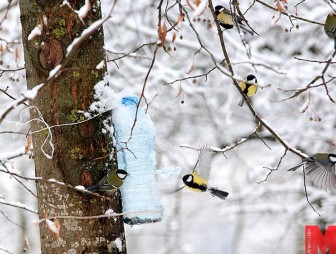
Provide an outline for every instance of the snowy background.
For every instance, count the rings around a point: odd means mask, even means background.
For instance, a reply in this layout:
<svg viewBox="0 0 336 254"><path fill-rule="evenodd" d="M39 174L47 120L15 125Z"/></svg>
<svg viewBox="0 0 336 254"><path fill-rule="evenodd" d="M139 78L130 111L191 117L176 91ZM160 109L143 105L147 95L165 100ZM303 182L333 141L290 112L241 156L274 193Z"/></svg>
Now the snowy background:
<svg viewBox="0 0 336 254"><path fill-rule="evenodd" d="M163 222L132 227L125 225L128 253L190 253L302 253L304 246L304 226L308 224L335 224L336 203L334 195L315 188L308 181L307 188L310 200L322 217L317 216L305 199L302 171L290 172L285 170L301 161L298 156L288 151L278 168L263 182L269 172L268 168L276 167L285 150L266 129L262 129L258 134L269 147L255 136L228 152L215 154L211 164L210 185L231 193L225 202L205 193L196 193L186 189L171 195L174 190L182 186L182 181L178 178L162 175L157 175L157 184L165 211ZM250 24L261 36L245 36L251 50L252 58L248 57L237 30L224 31L224 40L236 75L243 78L249 74L254 74L263 88L252 99L255 110L290 147L296 148L307 154L319 152L335 152L336 136L336 107L327 95L324 85L313 88L290 100L280 102L294 93L282 90L305 88L323 70L325 63L298 60L293 57L325 62L333 53L333 43L325 34L321 25L289 18L260 3L265 2L274 7L274 0L256 1L245 15ZM148 112L156 128L156 159L158 168L179 166L190 173L197 159L197 151L180 146L185 145L197 148L202 143L212 147L223 148L249 136L257 126L257 122L246 105L242 108L237 106L240 96L231 79L215 69L210 55L204 50L200 50L200 44L187 19L166 35L166 51L159 49L145 89L145 97L149 103ZM129 87L135 94L140 95L157 43L158 1L117 1L111 19L104 25L106 49L109 61L108 70L111 80L110 86L117 92ZM12 204L19 202L36 211L36 200L33 182L23 182L33 193L28 192L21 184L7 174L0 172L0 254L4 248L11 253L20 253L28 246L28 253L39 253L39 241L38 228L32 222L36 215L21 209L1 204L4 200ZM12 100L3 91L17 98L26 90L25 70L5 71L24 67L18 3L14 0L6 15L7 1L1 1L0 6L0 55L0 98L1 112ZM34 164L28 155L12 158L23 154L29 125L21 124L28 119L26 112L20 124L20 113L26 106L18 106L0 126L0 170L7 169L28 176L34 176ZM202 43L220 64L223 58L217 30L209 9L198 18L193 18L193 13L184 0L184 6ZM324 1L305 1L296 6L300 1L289 1L288 12L321 24L332 8ZM179 12L178 3L164 1L162 14L168 29L177 20ZM335 65L331 64L325 75L327 81L333 78L336 72ZM335 80L327 84L330 97L336 99ZM254 1L241 1L240 9L244 12ZM103 10L108 13L111 3L105 0ZM143 45L141 49L129 55L124 55ZM177 40L171 42L175 31ZM322 84L321 78L315 84ZM214 1L214 5L224 3Z"/></svg>

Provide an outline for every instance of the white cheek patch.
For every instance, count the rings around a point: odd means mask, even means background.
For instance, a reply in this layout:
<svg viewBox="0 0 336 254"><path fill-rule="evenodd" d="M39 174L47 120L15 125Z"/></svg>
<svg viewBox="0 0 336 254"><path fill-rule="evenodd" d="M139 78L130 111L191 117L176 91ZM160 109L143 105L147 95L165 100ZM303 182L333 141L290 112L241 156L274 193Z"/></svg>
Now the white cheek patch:
<svg viewBox="0 0 336 254"><path fill-rule="evenodd" d="M192 182L192 176L191 175L185 180L188 182Z"/></svg>
<svg viewBox="0 0 336 254"><path fill-rule="evenodd" d="M123 179L127 176L124 174L123 174L118 173L118 177L122 179Z"/></svg>
<svg viewBox="0 0 336 254"><path fill-rule="evenodd" d="M330 155L329 158L330 161L334 163L336 162L336 155Z"/></svg>

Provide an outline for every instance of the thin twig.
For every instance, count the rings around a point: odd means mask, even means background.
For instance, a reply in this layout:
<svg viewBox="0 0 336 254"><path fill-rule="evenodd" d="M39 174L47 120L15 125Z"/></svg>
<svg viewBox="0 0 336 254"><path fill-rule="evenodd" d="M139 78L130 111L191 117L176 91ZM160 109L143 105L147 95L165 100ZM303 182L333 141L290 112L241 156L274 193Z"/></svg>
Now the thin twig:
<svg viewBox="0 0 336 254"><path fill-rule="evenodd" d="M207 78L209 74L210 73L214 70L217 69L217 66L216 66L212 68L206 72L202 74L186 77L174 80L174 81L164 83L163 85L170 85L175 83L178 82L187 80L192 79L203 77L205 76L205 83L207 80Z"/></svg>
<svg viewBox="0 0 336 254"><path fill-rule="evenodd" d="M145 78L141 93L138 104L137 104L135 116L132 127L131 128L130 136L128 140L128 141L131 140L134 128L137 121L137 118L140 105L141 100L146 96L144 95L148 79L149 75L150 75L151 71L153 68L156 58L157 53L160 46L158 45L155 49L153 56L153 57L152 61Z"/></svg>
<svg viewBox="0 0 336 254"><path fill-rule="evenodd" d="M330 97L329 91L326 84L330 82L335 79L334 77L327 81L325 80L325 76L326 72L330 66L334 57L336 56L336 49L331 56L326 62L326 64L320 74L315 77L306 87L300 89L288 90L282 90L285 91L294 91L296 92L292 95L284 99L280 100L280 102L286 101L296 97L311 88L319 87L320 86L324 86L326 90L326 93L329 99L334 103L336 102ZM318 85L314 85L320 78L322 81L322 83Z"/></svg>
<svg viewBox="0 0 336 254"><path fill-rule="evenodd" d="M264 168L269 170L269 171L266 176L263 180L256 182L259 184L267 181L270 176L272 172L278 170L284 157L285 157L288 150L286 148L284 153L280 158L280 159L277 164L274 168L264 167Z"/></svg>
<svg viewBox="0 0 336 254"><path fill-rule="evenodd" d="M281 13L282 14L286 15L286 16L294 18L300 20L310 23L323 26L325 24L317 21L312 20L302 17L301 17L297 15L289 14L289 13L282 10ZM257 2L275 11L279 11L279 10L271 5L260 0L254 0Z"/></svg>
<svg viewBox="0 0 336 254"><path fill-rule="evenodd" d="M0 168L0 172L2 172L12 175L10 176L14 176L27 180L29 180L37 182L41 182L46 183L52 185L52 184L56 185L60 187L72 189L72 190L86 194L92 195L106 200L108 201L112 201L111 200L109 197L100 195L101 194L91 192L86 190L79 189L69 184L68 184L61 182L56 181L52 179L44 179L41 177L29 177L23 176L19 174L1 169Z"/></svg>
<svg viewBox="0 0 336 254"><path fill-rule="evenodd" d="M13 203L7 201L1 198L0 199L0 204L1 204L13 207L22 209L29 212L36 214L38 214L38 212L31 209L25 206L25 205Z"/></svg>
<svg viewBox="0 0 336 254"><path fill-rule="evenodd" d="M315 213L317 213L320 218L321 216L319 212L317 212L317 211L313 206L309 200L307 191L306 182L306 174L304 166L303 169L303 173L304 179L303 183L304 181L304 186L305 196L308 203Z"/></svg>
<svg viewBox="0 0 336 254"><path fill-rule="evenodd" d="M102 218L117 217L132 214L146 214L161 213L161 210L145 210L143 211L126 212L120 213L110 213L98 215L90 216L70 216L72 215L66 216L61 215L57 216L57 215L51 217L45 218L38 220L38 224L47 220L60 219L74 219L81 220L98 219Z"/></svg>

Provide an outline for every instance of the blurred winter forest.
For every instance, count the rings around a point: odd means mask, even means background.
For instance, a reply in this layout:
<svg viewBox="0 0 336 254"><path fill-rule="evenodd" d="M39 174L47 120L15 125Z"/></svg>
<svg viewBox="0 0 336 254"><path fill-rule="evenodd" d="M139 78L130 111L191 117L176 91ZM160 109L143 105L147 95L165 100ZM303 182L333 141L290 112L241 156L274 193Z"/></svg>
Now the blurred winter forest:
<svg viewBox="0 0 336 254"><path fill-rule="evenodd" d="M251 98L252 108L245 104L242 108L237 105L241 95L231 79L229 70L225 61L217 27L206 0L192 1L178 1L164 0L159 8L160 1L116 1L111 18L104 25L105 45L110 86L117 92L129 87L140 97L145 84L143 105L156 126L156 152L157 168L178 167L190 173L197 159L197 148L202 144L207 144L214 152L211 168L209 184L230 193L225 202L206 193L196 193L185 188L178 192L172 193L183 184L179 177L157 174L157 184L164 209L164 217L162 222L131 227L125 224L127 253L233 253L302 253L304 246L304 226L308 224L335 224L336 203L334 194L315 188L307 178L306 185L308 199L317 212L307 202L302 169L292 173L285 170L301 161L298 150L305 154L320 152L335 152L336 100L335 62L327 63L334 51L333 41L326 36L323 27L326 16L336 8L334 1L313 0L299 1L249 0L241 1L239 7L252 28L260 35L239 34L237 29L225 30L223 34L226 49L236 78L241 80L249 74L257 76L259 87L257 94ZM0 126L0 253L39 253L39 229L32 221L37 218L37 201L34 182L16 177L6 171L29 177L35 176L32 148L29 134L27 102L18 106L5 117ZM1 113L27 90L26 84L18 0L1 0L0 5L0 93ZM113 4L106 0L103 3L103 12L107 13ZM159 46L158 23L161 29L161 39L165 38L164 47ZM212 1L213 6L220 4L228 6L229 1ZM180 14L181 10L185 14L183 22ZM198 4L199 8L191 9Z"/></svg>

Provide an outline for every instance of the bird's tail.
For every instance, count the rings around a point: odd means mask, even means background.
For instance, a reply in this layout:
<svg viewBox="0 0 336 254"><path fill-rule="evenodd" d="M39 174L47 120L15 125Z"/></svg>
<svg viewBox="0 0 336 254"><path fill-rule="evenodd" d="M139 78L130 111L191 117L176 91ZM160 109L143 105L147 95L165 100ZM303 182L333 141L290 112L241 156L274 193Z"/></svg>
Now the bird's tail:
<svg viewBox="0 0 336 254"><path fill-rule="evenodd" d="M244 98L241 98L241 99L238 104L241 108L242 107L244 103Z"/></svg>
<svg viewBox="0 0 336 254"><path fill-rule="evenodd" d="M227 192L219 190L216 188L209 187L208 190L212 195L224 200L226 199L226 197L230 194Z"/></svg>
<svg viewBox="0 0 336 254"><path fill-rule="evenodd" d="M334 39L334 48L336 51L336 36Z"/></svg>
<svg viewBox="0 0 336 254"><path fill-rule="evenodd" d="M295 171L299 168L305 164L305 161L304 161L299 164L287 170L288 171Z"/></svg>
<svg viewBox="0 0 336 254"><path fill-rule="evenodd" d="M256 33L255 32L248 28L243 24L239 24L239 29L240 29L245 32L251 34L252 36Z"/></svg>

